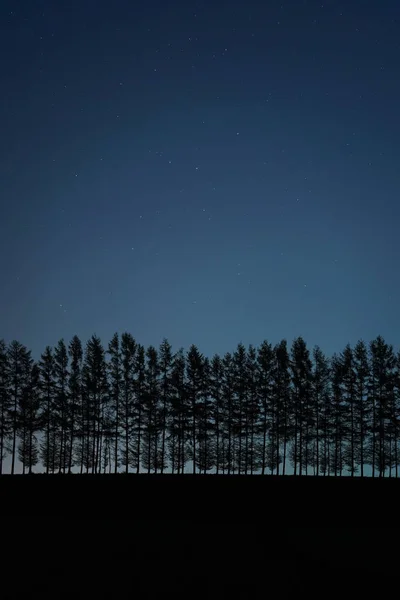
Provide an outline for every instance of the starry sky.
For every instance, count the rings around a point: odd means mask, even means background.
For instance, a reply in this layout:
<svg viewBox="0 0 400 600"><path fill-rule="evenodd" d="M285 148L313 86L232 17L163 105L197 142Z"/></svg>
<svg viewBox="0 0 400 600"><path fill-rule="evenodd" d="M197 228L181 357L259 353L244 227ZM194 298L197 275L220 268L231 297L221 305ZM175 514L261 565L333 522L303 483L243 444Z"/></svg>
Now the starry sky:
<svg viewBox="0 0 400 600"><path fill-rule="evenodd" d="M158 346L166 336L175 350L196 343L205 356L234 350L238 342L257 345L266 339L272 343L302 335L310 347L318 343L329 355L362 338L368 341L380 334L396 346L400 335L398 229L400 214L400 3L396 0L323 0L261 1L121 0L107 1L2 0L0 7L0 228L1 252L0 337L25 343L37 359L46 346L78 334L84 342L95 332L107 345L114 332L129 331L140 344Z"/></svg>

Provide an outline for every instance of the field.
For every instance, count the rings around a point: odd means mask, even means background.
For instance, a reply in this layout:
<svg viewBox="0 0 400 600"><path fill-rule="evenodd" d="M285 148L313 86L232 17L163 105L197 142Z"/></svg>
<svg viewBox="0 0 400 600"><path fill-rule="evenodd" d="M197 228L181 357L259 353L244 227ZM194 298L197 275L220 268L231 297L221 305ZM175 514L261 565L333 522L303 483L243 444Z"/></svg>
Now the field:
<svg viewBox="0 0 400 600"><path fill-rule="evenodd" d="M1 503L9 566L19 572L21 561L10 559L18 554L22 543L28 543L30 551L22 556L25 574L28 568L32 576L12 579L12 594L20 586L23 593L36 590L42 595L45 583L56 597L52 582L61 578L65 585L89 578L89 586L114 591L127 583L140 599L155 588L163 590L165 585L172 585L175 592L205 586L204 597L241 590L241 595L251 598L279 581L287 587L303 585L307 578L346 577L350 574L366 579L373 573L385 573L385 577L397 569L397 554L392 547L397 545L400 481L395 479L284 477L133 475L65 475L1 476L0 481Z"/></svg>

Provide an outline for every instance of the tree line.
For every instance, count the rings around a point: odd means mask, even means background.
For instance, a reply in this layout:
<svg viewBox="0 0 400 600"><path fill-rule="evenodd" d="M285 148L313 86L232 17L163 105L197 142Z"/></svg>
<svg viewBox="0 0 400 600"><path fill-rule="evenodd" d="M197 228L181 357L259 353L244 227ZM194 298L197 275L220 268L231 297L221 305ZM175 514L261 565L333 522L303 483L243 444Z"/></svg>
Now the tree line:
<svg viewBox="0 0 400 600"><path fill-rule="evenodd" d="M368 344L361 340L353 348L349 343L341 353L328 358L318 345L310 351L302 337L295 338L289 350L286 339L275 345L265 341L259 347L238 345L235 351L207 358L193 344L186 353L182 348L174 353L166 338L158 348L142 346L128 333L115 333L105 350L96 334L91 337L84 348L78 336L74 336L67 347L62 338L54 348L47 346L38 361L33 360L30 350L14 339L9 345L0 339L0 474L7 456L14 475L17 458L25 475L40 464L46 473L99 473L124 472L171 473L262 474L285 474L290 466L295 475L366 475L367 468L373 477L398 477L400 406L400 356L380 335Z"/></svg>

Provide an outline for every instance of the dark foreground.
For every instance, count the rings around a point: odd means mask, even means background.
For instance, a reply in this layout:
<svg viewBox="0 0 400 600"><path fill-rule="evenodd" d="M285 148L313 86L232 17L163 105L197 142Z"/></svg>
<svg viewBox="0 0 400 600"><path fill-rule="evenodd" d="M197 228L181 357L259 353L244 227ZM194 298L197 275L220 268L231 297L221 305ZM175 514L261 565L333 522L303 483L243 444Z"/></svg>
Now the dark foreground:
<svg viewBox="0 0 400 600"><path fill-rule="evenodd" d="M2 547L7 549L6 562L2 565L3 597L18 597L18 593L42 597L71 597L146 598L173 593L176 597L263 598L307 591L316 586L321 596L338 583L348 589L349 577L357 582L358 591L388 582L398 569L400 480L296 477L251 477L111 475L99 476L36 476L0 476L0 502L2 518Z"/></svg>

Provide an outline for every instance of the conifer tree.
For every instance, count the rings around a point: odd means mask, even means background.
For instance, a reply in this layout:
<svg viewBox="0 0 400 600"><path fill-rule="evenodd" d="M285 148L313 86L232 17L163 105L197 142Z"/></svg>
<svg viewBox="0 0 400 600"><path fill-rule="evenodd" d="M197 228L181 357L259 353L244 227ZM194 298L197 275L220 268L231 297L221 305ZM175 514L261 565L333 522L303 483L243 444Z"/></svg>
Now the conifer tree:
<svg viewBox="0 0 400 600"><path fill-rule="evenodd" d="M172 349L167 339L164 339L160 347L159 353L160 379L161 420L160 424L161 432L161 456L160 460L161 464L160 469L162 474L167 464L167 433L169 425L169 417L171 406L172 385L171 378L172 366L173 360Z"/></svg>
<svg viewBox="0 0 400 600"><path fill-rule="evenodd" d="M24 401L23 398L28 381L31 362L31 352L23 345L14 339L8 347L7 353L10 378L9 382L10 398L10 411L9 411L11 422L11 456L12 460L11 465L11 474L15 473L15 462L17 451L17 441L19 430L19 408Z"/></svg>
<svg viewBox="0 0 400 600"><path fill-rule="evenodd" d="M294 473L297 474L302 475L304 469L307 474L309 464L312 463L312 456L310 450L313 444L314 413L312 403L312 365L307 347L304 339L300 336L293 341L291 352L291 364L293 391L292 397L294 410L293 421L294 419L294 426L293 431L294 443L292 447L292 458L294 466Z"/></svg>
<svg viewBox="0 0 400 600"><path fill-rule="evenodd" d="M290 401L291 397L290 376L289 365L290 367L290 359L287 347L287 341L283 340L274 347L275 363L273 386L273 393L276 398L275 440L276 444L274 455L276 468L276 473L279 474L280 464L282 464L282 474L284 475L286 471L286 461L290 430Z"/></svg>
<svg viewBox="0 0 400 600"><path fill-rule="evenodd" d="M8 447L12 431L10 415L11 408L10 381L9 357L6 344L4 340L0 340L0 476L3 472L3 463L8 453Z"/></svg>
<svg viewBox="0 0 400 600"><path fill-rule="evenodd" d="M212 359L210 364L209 383L209 387L212 404L214 428L214 440L215 462L216 474L218 475L222 469L223 461L223 455L224 439L222 434L223 432L223 406L222 391L223 369L223 364L219 355L215 354Z"/></svg>
<svg viewBox="0 0 400 600"><path fill-rule="evenodd" d="M75 335L70 342L68 351L71 362L71 366L69 374L68 387L68 391L69 405L68 409L69 417L69 432L68 437L69 443L67 451L68 473L71 473L76 460L80 460L75 455L75 447L79 434L80 417L82 413L82 369L83 351L80 339Z"/></svg>
<svg viewBox="0 0 400 600"><path fill-rule="evenodd" d="M18 456L23 468L23 475L27 471L31 474L33 467L39 462L39 452L37 434L40 430L41 424L40 411L41 403L41 399L39 387L39 382L40 372L38 366L29 356L25 356L27 377L20 398L18 410L18 421L19 435Z"/></svg>
<svg viewBox="0 0 400 600"><path fill-rule="evenodd" d="M315 441L313 454L314 458L315 473L318 477L321 468L324 475L329 471L329 451L331 435L330 406L330 370L329 361L319 346L315 346L313 352L313 362L312 391L315 410Z"/></svg>
<svg viewBox="0 0 400 600"><path fill-rule="evenodd" d="M190 432L189 411L189 398L186 379L186 357L183 349L181 348L174 354L171 376L171 404L169 424L168 447L168 451L172 473L183 474L185 471L185 466L188 460L188 440Z"/></svg>
<svg viewBox="0 0 400 600"><path fill-rule="evenodd" d="M53 351L51 347L47 346L40 359L39 363L40 381L40 385L43 403L41 416L43 427L43 436L40 447L40 455L43 466L44 465L46 474L53 472L55 467L53 463L54 451L54 440L56 428L55 423L54 401L55 395L55 364Z"/></svg>
<svg viewBox="0 0 400 600"><path fill-rule="evenodd" d="M53 409L54 413L56 430L55 433L55 443L53 447L53 452L57 459L57 464L54 458L59 473L64 472L68 469L69 458L68 457L70 419L69 410L68 381L69 376L68 367L68 351L65 343L62 338L58 343L54 350L55 386L55 392Z"/></svg>
<svg viewBox="0 0 400 600"><path fill-rule="evenodd" d="M123 388L123 381L122 358L120 347L119 333L115 333L108 347L108 353L110 357L110 362L108 366L110 389L110 408L113 419L113 450L114 472L117 473L120 463L119 452L121 413L121 396ZM108 437L107 446L108 455L111 451L111 439ZM126 453L126 445L125 450Z"/></svg>
<svg viewBox="0 0 400 600"><path fill-rule="evenodd" d="M161 459L158 441L160 432L159 423L159 392L160 390L158 353L155 347L150 345L147 349L146 354L146 373L145 390L143 398L143 442L142 465L149 474L152 470L156 473L161 464Z"/></svg>

